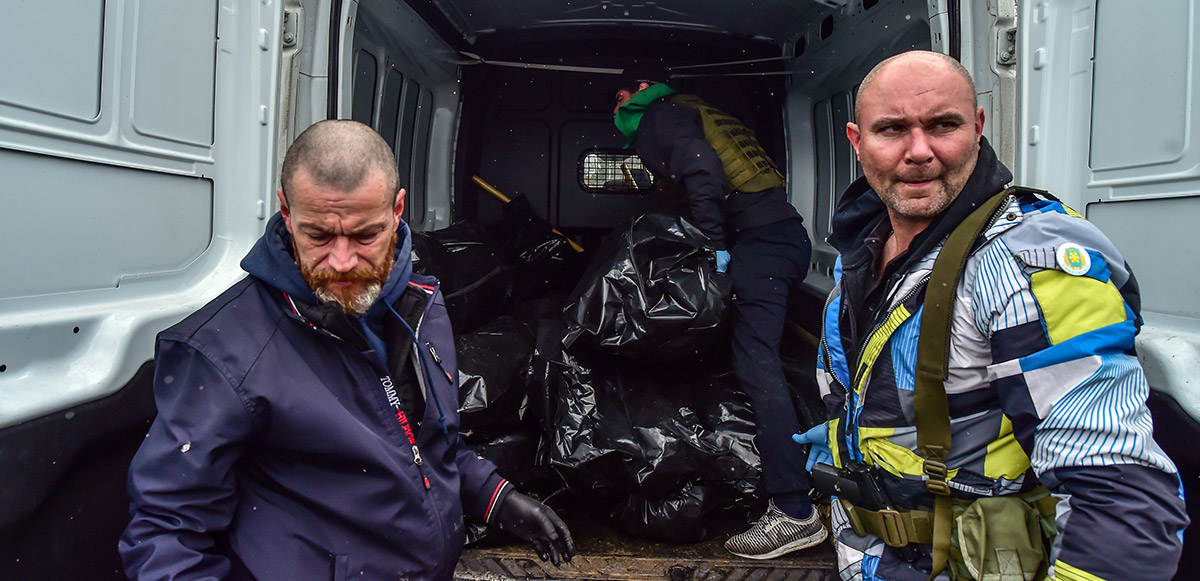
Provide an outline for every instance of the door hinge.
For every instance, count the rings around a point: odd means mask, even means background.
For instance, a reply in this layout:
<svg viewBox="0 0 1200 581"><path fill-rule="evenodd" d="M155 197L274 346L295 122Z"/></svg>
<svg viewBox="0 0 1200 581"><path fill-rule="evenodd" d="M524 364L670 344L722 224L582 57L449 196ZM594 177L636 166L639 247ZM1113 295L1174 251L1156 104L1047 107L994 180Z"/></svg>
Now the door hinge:
<svg viewBox="0 0 1200 581"><path fill-rule="evenodd" d="M281 36L283 47L288 48L296 46L298 38L299 16L298 10L291 8L285 8L283 15L282 32Z"/></svg>
<svg viewBox="0 0 1200 581"><path fill-rule="evenodd" d="M1016 41L1017 29L1013 27L997 30L996 52L996 62L1001 65L1012 65L1016 63L1017 50Z"/></svg>

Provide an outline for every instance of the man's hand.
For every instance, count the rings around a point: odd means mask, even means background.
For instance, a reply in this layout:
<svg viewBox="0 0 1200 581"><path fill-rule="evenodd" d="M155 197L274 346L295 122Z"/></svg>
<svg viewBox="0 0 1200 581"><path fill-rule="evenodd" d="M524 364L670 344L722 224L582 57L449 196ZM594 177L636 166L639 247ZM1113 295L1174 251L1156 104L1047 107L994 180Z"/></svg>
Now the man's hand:
<svg viewBox="0 0 1200 581"><path fill-rule="evenodd" d="M828 443L828 426L825 422L811 428L802 434L793 434L792 439L799 444L812 444L805 467L811 474L813 466L818 463L833 464L833 459Z"/></svg>
<svg viewBox="0 0 1200 581"><path fill-rule="evenodd" d="M563 561L570 561L576 551L567 527L554 511L542 503L517 491L512 491L505 498L494 521L500 528L531 542L542 561L550 560L556 567Z"/></svg>
<svg viewBox="0 0 1200 581"><path fill-rule="evenodd" d="M716 272L720 274L725 274L731 259L730 253L725 250L715 250L716 268Z"/></svg>

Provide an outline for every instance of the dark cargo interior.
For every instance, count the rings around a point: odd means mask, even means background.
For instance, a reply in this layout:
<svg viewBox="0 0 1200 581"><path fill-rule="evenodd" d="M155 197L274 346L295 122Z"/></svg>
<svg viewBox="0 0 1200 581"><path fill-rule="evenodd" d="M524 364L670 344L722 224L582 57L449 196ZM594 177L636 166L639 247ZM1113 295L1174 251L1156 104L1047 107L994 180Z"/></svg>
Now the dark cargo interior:
<svg viewBox="0 0 1200 581"><path fill-rule="evenodd" d="M580 560L569 574L584 578L614 566L682 578L761 571L822 576L830 573L831 553L821 550L759 566L728 556L720 542L762 511L751 414L729 368L725 327L718 325L683 365L662 351L646 351L642 361L575 345L564 351L563 312L580 293L632 219L648 213L677 213L669 198L654 188L601 187L585 182L584 158L594 151L619 156L632 154L613 123L614 98L621 76L577 68L616 69L647 63L672 71L671 88L695 95L743 120L775 160L785 160L784 78L778 45L768 40L699 30L669 31L652 26L589 26L482 35L462 52L480 56L480 62L461 65L461 116L455 143L453 224L448 228L414 234L417 269L440 276L458 338L464 436L476 452L494 461L518 487L544 498L568 521L581 544ZM798 292L786 344L800 418L815 422L818 402L812 368L817 297ZM469 546L459 573L465 578L488 572L524 577L556 576L556 570L522 558L526 549L508 536L474 528L485 537ZM529 234L512 223L540 223L547 241L552 227L577 243L576 253L558 242L558 259L529 264L513 237ZM689 551L702 566L678 564L675 553ZM517 202L505 204L478 182L482 181ZM710 442L708 453L689 446L687 442ZM651 558L636 566L631 554ZM531 244L545 252L546 241Z"/></svg>
<svg viewBox="0 0 1200 581"><path fill-rule="evenodd" d="M578 179L577 162L586 151L598 148L621 149L625 141L611 121L618 75L517 68L485 64L463 67L463 108L455 186L460 195L458 218L493 222L499 205L472 185L469 177L476 174L509 195L526 195L535 211L565 233L589 237L616 226L633 216L661 205L661 198L645 193L587 193ZM540 63L566 62L573 65L620 69L638 62L650 62L665 68L695 63L695 54L705 55L705 62L723 62L777 56L776 47L746 39L738 41L699 34L693 39L656 40L661 34L647 33L646 40L631 34L620 41L552 39L493 47L473 47L495 60ZM671 79L672 88L701 95L714 105L744 120L758 135L765 148L778 159L784 148L782 114L783 82L780 76L731 77L707 75ZM778 62L697 70L712 73L722 71L752 72L781 70Z"/></svg>

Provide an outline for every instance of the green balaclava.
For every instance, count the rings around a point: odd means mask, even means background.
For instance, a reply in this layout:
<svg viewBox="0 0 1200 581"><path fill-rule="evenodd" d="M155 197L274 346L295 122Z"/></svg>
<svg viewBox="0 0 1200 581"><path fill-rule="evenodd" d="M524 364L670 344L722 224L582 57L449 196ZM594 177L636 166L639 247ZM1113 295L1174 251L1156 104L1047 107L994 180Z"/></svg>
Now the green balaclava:
<svg viewBox="0 0 1200 581"><path fill-rule="evenodd" d="M619 131L627 138L625 147L629 147L633 143L642 117L649 104L661 98L674 94L676 91L663 83L656 83L634 94L629 101L617 108L614 118L614 122Z"/></svg>

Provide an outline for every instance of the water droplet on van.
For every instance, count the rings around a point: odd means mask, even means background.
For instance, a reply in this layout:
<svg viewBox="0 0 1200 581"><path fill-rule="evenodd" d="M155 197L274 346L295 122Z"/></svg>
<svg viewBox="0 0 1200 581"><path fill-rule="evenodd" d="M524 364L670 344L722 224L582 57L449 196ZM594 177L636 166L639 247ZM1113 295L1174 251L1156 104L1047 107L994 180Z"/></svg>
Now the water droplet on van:
<svg viewBox="0 0 1200 581"><path fill-rule="evenodd" d="M76 413L72 411L68 411L64 416L67 420L73 419Z"/></svg>

